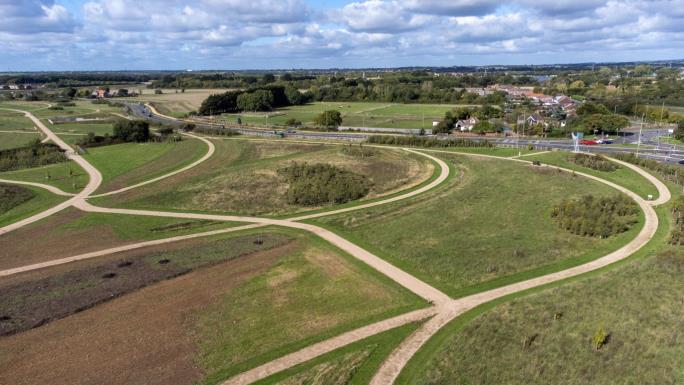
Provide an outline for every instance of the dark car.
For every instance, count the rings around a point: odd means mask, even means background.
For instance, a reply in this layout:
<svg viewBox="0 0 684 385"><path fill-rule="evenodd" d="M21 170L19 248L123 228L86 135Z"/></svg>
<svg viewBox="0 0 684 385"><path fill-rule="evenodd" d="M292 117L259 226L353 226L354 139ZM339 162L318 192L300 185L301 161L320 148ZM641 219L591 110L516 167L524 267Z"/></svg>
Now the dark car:
<svg viewBox="0 0 684 385"><path fill-rule="evenodd" d="M676 163L684 165L684 159L680 160Z"/></svg>

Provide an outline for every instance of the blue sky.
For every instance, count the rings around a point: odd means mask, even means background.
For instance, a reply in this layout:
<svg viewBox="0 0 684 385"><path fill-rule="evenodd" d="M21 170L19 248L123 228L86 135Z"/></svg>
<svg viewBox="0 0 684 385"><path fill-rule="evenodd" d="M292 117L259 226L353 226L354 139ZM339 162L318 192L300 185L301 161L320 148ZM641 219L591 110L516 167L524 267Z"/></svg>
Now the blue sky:
<svg viewBox="0 0 684 385"><path fill-rule="evenodd" d="M621 61L684 58L684 0L558 0L552 1L524 0L503 1L487 0L380 0L358 1L322 0L0 0L0 71L49 70L222 69L242 69L431 66L560 63L594 61Z"/></svg>

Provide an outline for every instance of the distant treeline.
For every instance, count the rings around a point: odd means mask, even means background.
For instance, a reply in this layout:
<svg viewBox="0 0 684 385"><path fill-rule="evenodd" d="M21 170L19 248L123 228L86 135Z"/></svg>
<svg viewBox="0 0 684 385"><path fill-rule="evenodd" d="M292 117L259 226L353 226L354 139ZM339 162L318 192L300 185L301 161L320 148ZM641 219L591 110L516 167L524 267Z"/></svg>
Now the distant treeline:
<svg viewBox="0 0 684 385"><path fill-rule="evenodd" d="M461 138L437 138L421 136L401 136L379 135L368 136L367 143L372 144L397 145L405 146L424 147L482 147L486 148L495 146L493 144L485 140L473 140Z"/></svg>
<svg viewBox="0 0 684 385"><path fill-rule="evenodd" d="M40 139L36 139L29 144L23 147L4 150L0 150L0 171L7 171L42 166L66 161L68 160L63 151L56 145L49 143L41 143Z"/></svg>
<svg viewBox="0 0 684 385"><path fill-rule="evenodd" d="M91 85L99 85L105 83L137 83L149 81L157 77L151 73L102 72L51 72L49 73L36 73L16 74L0 75L0 84L50 84L56 87Z"/></svg>

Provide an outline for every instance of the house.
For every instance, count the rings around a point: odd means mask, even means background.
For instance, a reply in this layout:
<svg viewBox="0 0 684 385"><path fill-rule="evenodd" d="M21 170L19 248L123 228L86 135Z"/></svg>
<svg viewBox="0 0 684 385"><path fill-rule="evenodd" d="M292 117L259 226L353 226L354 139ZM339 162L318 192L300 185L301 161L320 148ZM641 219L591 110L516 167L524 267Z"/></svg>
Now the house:
<svg viewBox="0 0 684 385"><path fill-rule="evenodd" d="M477 123L479 123L479 119L475 117L470 117L470 118L462 120L458 120L455 125L455 129L462 131L460 132L468 131L472 131L472 130Z"/></svg>

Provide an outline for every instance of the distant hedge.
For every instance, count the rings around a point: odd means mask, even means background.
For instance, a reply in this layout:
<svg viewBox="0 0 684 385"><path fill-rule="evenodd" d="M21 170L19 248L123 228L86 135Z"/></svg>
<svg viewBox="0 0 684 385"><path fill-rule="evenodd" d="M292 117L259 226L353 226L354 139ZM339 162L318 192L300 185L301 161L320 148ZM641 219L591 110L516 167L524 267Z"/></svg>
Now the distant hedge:
<svg viewBox="0 0 684 385"><path fill-rule="evenodd" d="M574 234L582 236L606 238L627 231L638 219L638 205L625 195L619 194L611 197L596 197L592 195L586 195L578 199L566 199L554 208L551 215L557 222L560 227Z"/></svg>
<svg viewBox="0 0 684 385"><path fill-rule="evenodd" d="M569 155L569 160L573 163L589 168L599 171L613 172L620 168L619 165L607 159L601 155L591 155L579 153Z"/></svg>
<svg viewBox="0 0 684 385"><path fill-rule="evenodd" d="M42 166L57 163L64 162L68 160L63 151L56 145L49 143L41 143L40 139L36 139L29 144L23 147L4 150L0 150L0 171L7 171Z"/></svg>
<svg viewBox="0 0 684 385"><path fill-rule="evenodd" d="M367 143L372 144L396 145L422 147L440 147L444 148L449 147L480 147L487 148L494 147L493 144L485 140L473 140L461 138L448 138L440 139L432 137L418 136L402 136L380 135L373 135L368 137Z"/></svg>
<svg viewBox="0 0 684 385"><path fill-rule="evenodd" d="M285 177L289 184L287 195L287 203L309 206L331 203L343 203L361 198L367 195L370 190L371 184L367 177L326 164L293 163L293 164L280 170L281 175Z"/></svg>

